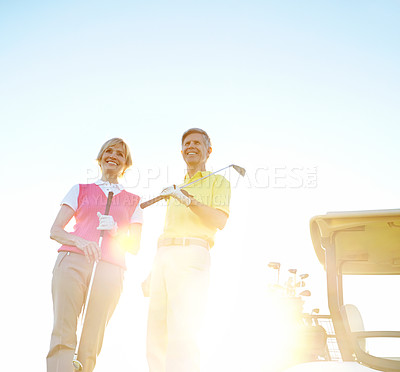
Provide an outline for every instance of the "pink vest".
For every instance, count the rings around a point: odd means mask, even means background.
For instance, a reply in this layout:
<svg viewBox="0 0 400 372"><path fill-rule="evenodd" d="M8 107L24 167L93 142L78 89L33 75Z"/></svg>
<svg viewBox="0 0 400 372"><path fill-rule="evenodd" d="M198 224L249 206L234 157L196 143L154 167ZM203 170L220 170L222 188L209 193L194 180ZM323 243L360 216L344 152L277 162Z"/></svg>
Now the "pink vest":
<svg viewBox="0 0 400 372"><path fill-rule="evenodd" d="M99 186L92 184L79 184L78 207L74 215L76 222L72 234L79 236L87 240L99 242L100 230L96 230L99 223L97 212L104 214L107 200L106 196ZM133 213L139 202L139 196L123 190L113 197L109 213L117 223L119 230L130 224L130 220ZM101 260L120 266L126 269L125 260L125 251L109 233L105 230L101 247L102 253ZM76 247L67 245L62 245L58 251L68 251L80 254L84 253Z"/></svg>

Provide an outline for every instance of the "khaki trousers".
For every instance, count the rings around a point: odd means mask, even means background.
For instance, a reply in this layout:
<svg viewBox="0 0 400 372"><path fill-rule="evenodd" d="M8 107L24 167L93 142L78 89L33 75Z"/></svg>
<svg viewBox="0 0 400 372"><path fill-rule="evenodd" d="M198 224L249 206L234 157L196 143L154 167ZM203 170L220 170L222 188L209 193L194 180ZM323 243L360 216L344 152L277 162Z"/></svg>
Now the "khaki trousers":
<svg viewBox="0 0 400 372"><path fill-rule="evenodd" d="M147 337L147 358L150 372L196 372L200 370L199 353L196 339L204 316L209 282L210 254L206 247L194 245L182 246L162 246L158 248L152 271L150 289L150 296Z"/></svg>
<svg viewBox="0 0 400 372"><path fill-rule="evenodd" d="M54 320L49 352L47 356L47 372L73 372L72 363L77 342L76 334L78 319L84 305L93 265L88 263L85 256L73 253L60 252L58 256L53 270L52 289ZM78 359L83 365L83 372L92 372L96 363L96 357L100 352L102 345L105 328L115 309L122 291L124 269L115 265L105 262L98 262L94 279L78 352Z"/></svg>

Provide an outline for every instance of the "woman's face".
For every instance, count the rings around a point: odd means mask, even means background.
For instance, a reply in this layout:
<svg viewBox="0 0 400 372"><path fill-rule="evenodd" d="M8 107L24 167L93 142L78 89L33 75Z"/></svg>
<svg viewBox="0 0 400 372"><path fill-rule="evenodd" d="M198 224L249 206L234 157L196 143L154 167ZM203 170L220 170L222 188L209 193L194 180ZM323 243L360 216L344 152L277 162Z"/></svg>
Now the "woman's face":
<svg viewBox="0 0 400 372"><path fill-rule="evenodd" d="M125 168L126 164L126 159L123 147L121 143L108 147L104 152L99 163L103 173L110 173L118 176L122 173Z"/></svg>

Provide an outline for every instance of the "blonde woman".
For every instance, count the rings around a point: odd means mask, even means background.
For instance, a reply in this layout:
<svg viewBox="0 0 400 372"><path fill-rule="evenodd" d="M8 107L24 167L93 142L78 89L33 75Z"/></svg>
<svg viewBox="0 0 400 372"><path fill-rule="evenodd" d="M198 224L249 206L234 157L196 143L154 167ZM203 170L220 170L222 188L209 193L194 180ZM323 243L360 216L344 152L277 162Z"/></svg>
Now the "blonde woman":
<svg viewBox="0 0 400 372"><path fill-rule="evenodd" d="M77 340L77 321L84 305L94 263L97 263L78 351L78 360L82 363L84 372L90 372L94 369L97 356L101 350L105 328L115 309L122 291L126 252L137 253L140 244L141 230L143 219L139 196L126 191L118 180L132 163L130 151L125 142L119 138L113 138L104 143L99 152L97 160L102 172L101 179L91 184L81 184L73 186L62 201L60 210L51 229L51 238L61 244L53 271L52 290L54 322L47 362L47 372L71 372ZM114 193L109 214L104 216L109 191ZM65 227L74 216L76 222L73 232L66 232ZM98 243L101 229L105 232L100 248Z"/></svg>

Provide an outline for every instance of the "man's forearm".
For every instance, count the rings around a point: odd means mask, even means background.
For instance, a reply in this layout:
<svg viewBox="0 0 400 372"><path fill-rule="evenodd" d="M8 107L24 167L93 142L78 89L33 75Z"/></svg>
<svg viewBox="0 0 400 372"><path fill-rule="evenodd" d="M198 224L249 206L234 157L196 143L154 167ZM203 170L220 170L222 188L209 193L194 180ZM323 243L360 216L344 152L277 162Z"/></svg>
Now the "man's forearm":
<svg viewBox="0 0 400 372"><path fill-rule="evenodd" d="M221 230L223 229L227 221L228 215L224 212L218 209L216 209L201 203L192 197L191 197L191 203L189 206L192 212L199 216L204 223L211 226L216 227Z"/></svg>

